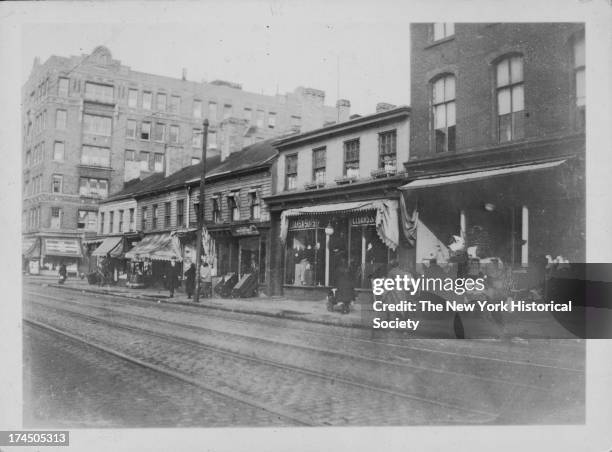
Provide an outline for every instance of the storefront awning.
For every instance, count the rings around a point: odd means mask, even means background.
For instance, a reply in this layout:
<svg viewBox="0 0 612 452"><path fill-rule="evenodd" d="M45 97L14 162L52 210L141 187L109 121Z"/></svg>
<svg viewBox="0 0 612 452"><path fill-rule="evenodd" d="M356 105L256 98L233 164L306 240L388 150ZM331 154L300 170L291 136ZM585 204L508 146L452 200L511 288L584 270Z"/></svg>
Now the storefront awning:
<svg viewBox="0 0 612 452"><path fill-rule="evenodd" d="M27 258L31 259L40 257L40 240L37 238L26 238L28 239L23 239L22 244L22 255Z"/></svg>
<svg viewBox="0 0 612 452"><path fill-rule="evenodd" d="M117 237L109 237L105 238L101 245L92 252L92 256L105 256L109 255L112 257L117 257L121 256L123 250L122 243L123 238L121 236Z"/></svg>
<svg viewBox="0 0 612 452"><path fill-rule="evenodd" d="M400 187L401 190L408 190L438 186L458 183L469 182L498 176L502 176L551 168L558 166L564 163L567 160L559 160L557 161L534 164L505 167L460 174L415 180Z"/></svg>
<svg viewBox="0 0 612 452"><path fill-rule="evenodd" d="M148 258L152 260L158 260L169 261L174 255L178 260L182 260L178 238L167 233L165 234L158 234L145 236L140 242L136 243L132 249L124 255L127 259L143 258Z"/></svg>
<svg viewBox="0 0 612 452"><path fill-rule="evenodd" d="M81 248L79 239L61 239L43 238L43 255L48 256L70 257L77 258L82 258Z"/></svg>
<svg viewBox="0 0 612 452"><path fill-rule="evenodd" d="M284 243L287 237L289 218L302 215L309 216L316 215L339 214L345 214L353 212L373 210L377 212L375 221L377 232L380 238L386 246L392 249L396 249L399 243L398 218L398 202L394 200L374 200L376 201L353 202L320 205L282 211L281 218L280 238Z"/></svg>

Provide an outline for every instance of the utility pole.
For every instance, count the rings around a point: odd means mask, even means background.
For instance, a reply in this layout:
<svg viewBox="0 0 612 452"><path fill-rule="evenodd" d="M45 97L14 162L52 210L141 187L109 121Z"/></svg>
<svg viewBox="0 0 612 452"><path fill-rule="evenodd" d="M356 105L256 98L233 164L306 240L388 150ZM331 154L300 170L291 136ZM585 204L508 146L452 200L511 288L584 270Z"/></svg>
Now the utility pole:
<svg viewBox="0 0 612 452"><path fill-rule="evenodd" d="M195 303L199 303L199 301L201 286L200 278L201 274L200 270L201 266L201 252L203 240L204 217L205 196L204 198L205 190L206 158L207 146L207 138L209 123L208 119L204 119L202 133L202 146L201 163L202 167L199 194L199 206L197 214L196 248L196 274L194 300Z"/></svg>

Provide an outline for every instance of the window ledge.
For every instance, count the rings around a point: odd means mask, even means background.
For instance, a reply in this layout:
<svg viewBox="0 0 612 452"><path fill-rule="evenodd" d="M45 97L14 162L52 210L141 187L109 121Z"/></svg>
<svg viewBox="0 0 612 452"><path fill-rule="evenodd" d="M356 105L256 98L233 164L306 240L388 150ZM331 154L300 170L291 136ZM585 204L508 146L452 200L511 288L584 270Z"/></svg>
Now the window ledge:
<svg viewBox="0 0 612 452"><path fill-rule="evenodd" d="M429 49L442 44L455 40L455 35L452 35L435 41L433 41L424 46L424 49Z"/></svg>

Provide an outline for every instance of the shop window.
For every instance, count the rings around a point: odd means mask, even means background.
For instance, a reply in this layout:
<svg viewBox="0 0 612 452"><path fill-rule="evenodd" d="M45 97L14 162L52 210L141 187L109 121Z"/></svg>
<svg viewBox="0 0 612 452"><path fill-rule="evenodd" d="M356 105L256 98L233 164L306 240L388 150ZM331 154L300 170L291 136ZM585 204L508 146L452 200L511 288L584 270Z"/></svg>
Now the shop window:
<svg viewBox="0 0 612 452"><path fill-rule="evenodd" d="M54 145L53 160L58 161L64 160L65 146L63 142L55 142Z"/></svg>
<svg viewBox="0 0 612 452"><path fill-rule="evenodd" d="M153 129L153 139L154 141L163 142L165 139L165 124L159 123L155 123Z"/></svg>
<svg viewBox="0 0 612 452"><path fill-rule="evenodd" d="M150 140L151 132L151 123L149 122L143 122L141 126L141 130L140 137L141 140Z"/></svg>
<svg viewBox="0 0 612 452"><path fill-rule="evenodd" d="M344 175L347 177L352 177L359 178L360 154L360 142L358 138L357 139L344 142Z"/></svg>
<svg viewBox="0 0 612 452"><path fill-rule="evenodd" d="M110 167L110 148L105 148L85 145L82 149L81 163L85 165L103 167Z"/></svg>
<svg viewBox="0 0 612 452"><path fill-rule="evenodd" d="M379 157L379 169L383 169L387 172L395 172L397 169L397 135L396 130L379 133L378 137Z"/></svg>
<svg viewBox="0 0 612 452"><path fill-rule="evenodd" d="M165 111L167 107L167 98L166 94L162 93L158 93L157 96L157 110L161 111Z"/></svg>
<svg viewBox="0 0 612 452"><path fill-rule="evenodd" d="M157 229L158 225L159 211L158 205L156 204L155 203L152 207L152 229Z"/></svg>
<svg viewBox="0 0 612 452"><path fill-rule="evenodd" d="M326 149L325 147L316 149L313 150L313 181L318 185L325 185L326 181Z"/></svg>
<svg viewBox="0 0 612 452"><path fill-rule="evenodd" d="M232 193L227 197L228 207L229 212L231 221L239 221L240 219L239 193Z"/></svg>
<svg viewBox="0 0 612 452"><path fill-rule="evenodd" d="M57 207L52 207L51 210L51 223L50 227L53 229L60 229L61 225L62 209Z"/></svg>
<svg viewBox="0 0 612 452"><path fill-rule="evenodd" d="M585 126L586 95L585 78L585 44L584 35L574 41L573 50L574 83L575 107L575 124L577 129L582 130Z"/></svg>
<svg viewBox="0 0 612 452"><path fill-rule="evenodd" d="M177 210L176 214L177 218L177 225L176 223L177 228L180 228L185 226L184 218L185 218L184 214L185 204L183 199L179 199L178 201L177 199Z"/></svg>
<svg viewBox="0 0 612 452"><path fill-rule="evenodd" d="M285 190L295 190L297 187L298 165L298 157L296 153L292 155L287 155L285 161L286 159L285 176Z"/></svg>
<svg viewBox="0 0 612 452"><path fill-rule="evenodd" d="M169 202L165 202L164 207L164 226L165 228L169 228L171 224L171 203Z"/></svg>
<svg viewBox="0 0 612 452"><path fill-rule="evenodd" d="M452 75L447 75L437 79L432 86L432 106L434 143L436 152L451 152L455 151L456 124L455 105L455 77Z"/></svg>
<svg viewBox="0 0 612 452"><path fill-rule="evenodd" d="M452 36L455 32L455 28L454 23L432 23L430 31L430 36L432 41L436 41Z"/></svg>
<svg viewBox="0 0 612 452"><path fill-rule="evenodd" d="M56 109L56 119L55 128L59 130L65 130L66 128L67 116L67 111L62 109L58 109L57 111Z"/></svg>
<svg viewBox="0 0 612 452"><path fill-rule="evenodd" d="M315 219L305 218L305 219L290 220L288 234L286 243L285 274L285 284L301 286L323 286L325 283L325 247L326 239L324 228L319 227L319 221Z"/></svg>
<svg viewBox="0 0 612 452"><path fill-rule="evenodd" d="M137 106L138 94L138 90L134 89L129 89L128 92L128 106L131 108L136 108Z"/></svg>
<svg viewBox="0 0 612 452"><path fill-rule="evenodd" d="M64 176L60 175L54 174L52 177L52 192L55 193L62 193L63 177Z"/></svg>
<svg viewBox="0 0 612 452"><path fill-rule="evenodd" d="M194 100L193 105L193 117L198 119L202 118L202 101L198 100Z"/></svg>
<svg viewBox="0 0 612 452"><path fill-rule="evenodd" d="M249 193L249 201L250 219L254 219L256 220L260 218L260 200L257 191L253 191Z"/></svg>
<svg viewBox="0 0 612 452"><path fill-rule="evenodd" d="M505 142L519 139L524 137L524 94L523 71L523 60L522 56L511 56L500 61L496 66L497 107L498 117L498 130L499 142Z"/></svg>
<svg viewBox="0 0 612 452"><path fill-rule="evenodd" d="M84 114L83 119L83 131L87 133L104 136L111 136L112 130L112 118L110 117L95 115L88 114Z"/></svg>
<svg viewBox="0 0 612 452"><path fill-rule="evenodd" d="M151 110L152 106L152 93L150 92L144 91L142 97L142 108L146 110Z"/></svg>
<svg viewBox="0 0 612 452"><path fill-rule="evenodd" d="M212 214L213 222L216 223L220 223L222 220L221 212L220 199L218 196L216 196L212 198Z"/></svg>
<svg viewBox="0 0 612 452"><path fill-rule="evenodd" d="M126 137L135 139L136 137L136 121L134 120L128 119L126 123Z"/></svg>

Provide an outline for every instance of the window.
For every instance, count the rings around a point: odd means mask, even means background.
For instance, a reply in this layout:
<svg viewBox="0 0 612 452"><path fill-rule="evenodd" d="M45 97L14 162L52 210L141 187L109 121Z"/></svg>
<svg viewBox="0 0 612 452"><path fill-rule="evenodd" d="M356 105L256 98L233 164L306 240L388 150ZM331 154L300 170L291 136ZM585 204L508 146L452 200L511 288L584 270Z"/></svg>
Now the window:
<svg viewBox="0 0 612 452"><path fill-rule="evenodd" d="M256 125L259 128L263 128L264 124L264 116L265 114L263 110L257 110Z"/></svg>
<svg viewBox="0 0 612 452"><path fill-rule="evenodd" d="M178 96L173 95L172 97L171 95L170 112L172 113L179 114L180 112L181 98Z"/></svg>
<svg viewBox="0 0 612 452"><path fill-rule="evenodd" d="M148 140L150 139L151 129L151 123L149 122L143 122L141 126L141 128L140 139L144 140Z"/></svg>
<svg viewBox="0 0 612 452"><path fill-rule="evenodd" d="M108 195L108 181L104 179L86 178L80 178L79 194L82 196L94 197L99 198L106 198Z"/></svg>
<svg viewBox="0 0 612 452"><path fill-rule="evenodd" d="M93 211L82 210L78 210L77 229L82 229L94 231L96 230L97 217L97 213Z"/></svg>
<svg viewBox="0 0 612 452"><path fill-rule="evenodd" d="M118 232L124 232L124 210L119 210L118 213Z"/></svg>
<svg viewBox="0 0 612 452"><path fill-rule="evenodd" d="M360 144L359 138L354 140L344 142L344 175L348 177L359 177Z"/></svg>
<svg viewBox="0 0 612 452"><path fill-rule="evenodd" d="M157 204L154 204L152 207L152 229L156 229L158 224L159 209Z"/></svg>
<svg viewBox="0 0 612 452"><path fill-rule="evenodd" d="M59 130L65 130L66 128L67 116L67 111L65 110L60 109L56 110L56 117L55 128Z"/></svg>
<svg viewBox="0 0 612 452"><path fill-rule="evenodd" d="M162 93L158 93L157 96L157 110L161 111L165 111L167 107L167 98L166 94Z"/></svg>
<svg viewBox="0 0 612 452"><path fill-rule="evenodd" d="M143 208L142 206L141 226L141 230L146 230L147 228L148 214L148 210L146 206L144 206Z"/></svg>
<svg viewBox="0 0 612 452"><path fill-rule="evenodd" d="M114 231L114 212L112 211L110 212L109 213L109 233L111 233L111 235Z"/></svg>
<svg viewBox="0 0 612 452"><path fill-rule="evenodd" d="M270 112L268 115L268 128L270 129L274 129L276 126L276 113Z"/></svg>
<svg viewBox="0 0 612 452"><path fill-rule="evenodd" d="M54 174L52 177L52 193L62 193L63 176Z"/></svg>
<svg viewBox="0 0 612 452"><path fill-rule="evenodd" d="M244 119L250 124L252 121L252 109L247 107L245 108L244 109Z"/></svg>
<svg viewBox="0 0 612 452"><path fill-rule="evenodd" d="M201 129L193 129L192 136L192 146L197 148L201 148L202 146L202 140L203 136L202 131Z"/></svg>
<svg viewBox="0 0 612 452"><path fill-rule="evenodd" d="M235 192L230 194L227 199L228 203L228 208L230 213L231 221L240 221L239 198L239 193Z"/></svg>
<svg viewBox="0 0 612 452"><path fill-rule="evenodd" d="M131 108L136 108L137 106L138 94L138 90L134 89L129 89L128 92L128 106Z"/></svg>
<svg viewBox="0 0 612 452"><path fill-rule="evenodd" d="M212 212L213 222L216 223L220 223L221 221L221 216L220 199L218 195L215 195L212 199Z"/></svg>
<svg viewBox="0 0 612 452"><path fill-rule="evenodd" d="M432 37L433 41L440 40L450 36L454 35L455 31L454 30L454 23L432 23Z"/></svg>
<svg viewBox="0 0 612 452"><path fill-rule="evenodd" d="M134 120L128 119L126 125L126 137L135 139L136 137L136 121Z"/></svg>
<svg viewBox="0 0 612 452"><path fill-rule="evenodd" d="M217 104L214 102L209 102L208 116L210 121L212 122L216 122L217 118Z"/></svg>
<svg viewBox="0 0 612 452"><path fill-rule="evenodd" d="M108 117L88 114L84 114L83 129L84 132L97 135L107 136L111 136L112 128L112 118Z"/></svg>
<svg viewBox="0 0 612 452"><path fill-rule="evenodd" d="M447 75L437 79L433 84L432 89L432 107L434 134L434 140L435 152L444 152L455 151L456 122L455 109L455 77L452 75Z"/></svg>
<svg viewBox="0 0 612 452"><path fill-rule="evenodd" d="M152 93L150 92L144 91L142 97L142 108L147 110L151 110L152 102Z"/></svg>
<svg viewBox="0 0 612 452"><path fill-rule="evenodd" d="M296 154L286 156L286 161L285 190L293 190L297 188L297 170L298 172L297 163L297 154Z"/></svg>
<svg viewBox="0 0 612 452"><path fill-rule="evenodd" d="M325 184L326 174L326 149L325 147L316 149L313 150L313 182L323 185Z"/></svg>
<svg viewBox="0 0 612 452"><path fill-rule="evenodd" d="M64 97L68 96L69 84L69 79L64 77L60 77L58 81L58 96L64 96Z"/></svg>
<svg viewBox="0 0 612 452"><path fill-rule="evenodd" d="M153 140L161 142L165 141L165 125L160 123L156 123L154 124L153 135Z"/></svg>
<svg viewBox="0 0 612 452"><path fill-rule="evenodd" d="M192 157L191 160L191 165L196 165L200 163L200 158L196 157Z"/></svg>
<svg viewBox="0 0 612 452"><path fill-rule="evenodd" d="M114 94L114 90L113 86L87 82L85 84L85 97L89 99L109 102L113 101Z"/></svg>
<svg viewBox="0 0 612 452"><path fill-rule="evenodd" d="M82 149L81 163L85 165L97 166L104 167L110 167L110 149L106 148L90 146L85 145Z"/></svg>
<svg viewBox="0 0 612 452"><path fill-rule="evenodd" d="M397 168L396 156L397 148L396 130L380 133L378 136L379 158L379 168L389 172L395 172Z"/></svg>
<svg viewBox="0 0 612 452"><path fill-rule="evenodd" d="M100 234L103 234L104 232L104 226L105 214L106 213L102 212L100 214Z"/></svg>
<svg viewBox="0 0 612 452"><path fill-rule="evenodd" d="M170 127L169 140L171 143L175 143L175 144L179 143L179 126L175 125L171 125Z"/></svg>
<svg viewBox="0 0 612 452"><path fill-rule="evenodd" d="M164 207L164 226L165 228L169 228L171 223L171 203L169 202L165 202Z"/></svg>
<svg viewBox="0 0 612 452"><path fill-rule="evenodd" d="M249 194L250 219L259 219L260 217L260 202L258 194L256 190L252 190Z"/></svg>
<svg viewBox="0 0 612 452"><path fill-rule="evenodd" d="M56 207L52 207L51 210L51 226L49 226L53 229L60 229L61 227L61 220L62 212L60 208Z"/></svg>
<svg viewBox="0 0 612 452"><path fill-rule="evenodd" d="M129 231L134 231L135 229L135 210L134 208L130 208L129 211Z"/></svg>
<svg viewBox="0 0 612 452"><path fill-rule="evenodd" d="M584 35L574 41L573 52L574 61L573 62L574 72L575 104L576 111L575 116L575 124L578 129L584 129L585 125L586 88L585 85L585 44Z"/></svg>
<svg viewBox="0 0 612 452"><path fill-rule="evenodd" d="M505 142L525 137L524 136L524 95L523 72L523 60L521 56L513 56L504 59L497 64L496 69L497 102L498 118L498 126L499 142Z"/></svg>
<svg viewBox="0 0 612 452"><path fill-rule="evenodd" d="M293 129L295 129L299 130L301 127L301 117L299 116L291 116L291 125Z"/></svg>
<svg viewBox="0 0 612 452"><path fill-rule="evenodd" d="M163 172L164 170L164 154L159 153L155 153L154 156L154 171L157 172Z"/></svg>
<svg viewBox="0 0 612 452"><path fill-rule="evenodd" d="M176 228L180 228L185 226L184 219L184 210L185 204L183 199L179 199L178 201L177 199L176 224Z"/></svg>
<svg viewBox="0 0 612 452"><path fill-rule="evenodd" d="M232 113L232 105L228 104L225 104L224 107L223 115L223 119L227 119L231 117Z"/></svg>
<svg viewBox="0 0 612 452"><path fill-rule="evenodd" d="M65 146L63 142L54 142L53 160L58 161L60 161L64 159L65 150Z"/></svg>
<svg viewBox="0 0 612 452"><path fill-rule="evenodd" d="M216 149L217 147L216 132L214 131L209 131L208 134L207 147L210 149Z"/></svg>
<svg viewBox="0 0 612 452"><path fill-rule="evenodd" d="M198 100L194 100L193 105L193 114L194 118L202 118L202 101Z"/></svg>
<svg viewBox="0 0 612 452"><path fill-rule="evenodd" d="M136 157L135 152L134 150L125 150L124 159L125 162L131 161L129 162L135 161Z"/></svg>
<svg viewBox="0 0 612 452"><path fill-rule="evenodd" d="M144 151L141 151L139 156L140 164L141 171L152 171L154 166L153 158L154 158L152 154L148 152Z"/></svg>

